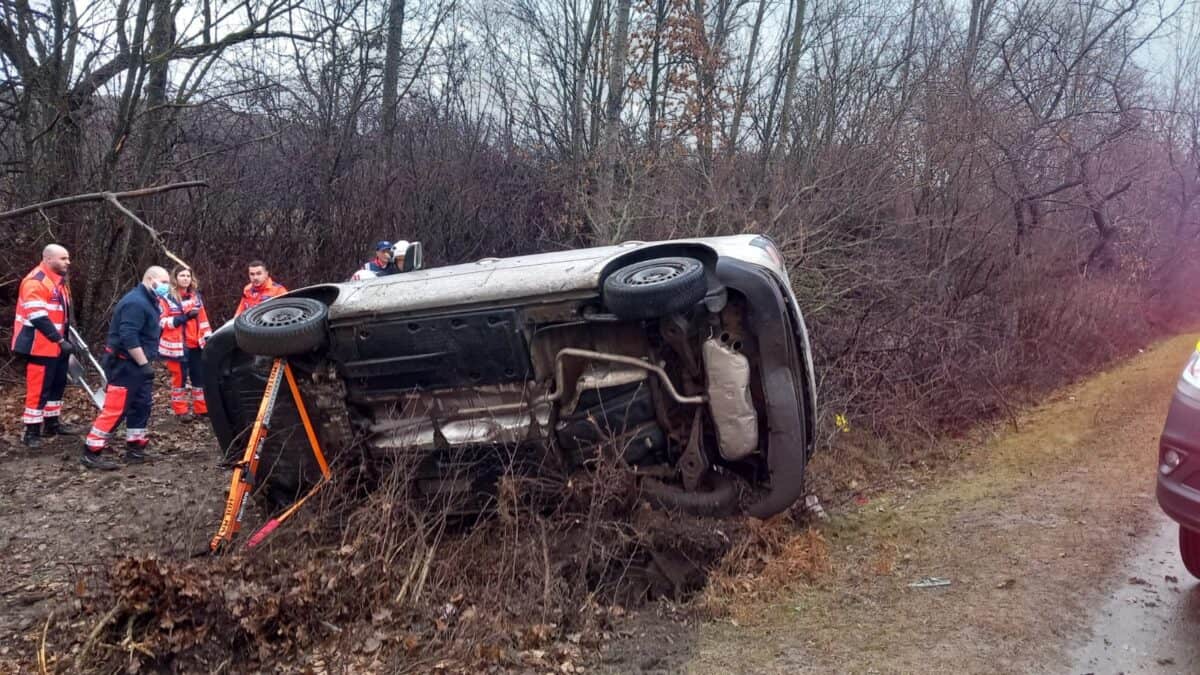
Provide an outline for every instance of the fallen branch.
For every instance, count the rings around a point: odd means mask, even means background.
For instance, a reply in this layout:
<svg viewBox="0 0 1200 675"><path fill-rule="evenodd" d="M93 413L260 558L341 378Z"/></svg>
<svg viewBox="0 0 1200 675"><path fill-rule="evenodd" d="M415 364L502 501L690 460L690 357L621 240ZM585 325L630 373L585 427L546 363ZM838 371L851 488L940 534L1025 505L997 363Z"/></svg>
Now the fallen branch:
<svg viewBox="0 0 1200 675"><path fill-rule="evenodd" d="M122 604L118 601L109 612L104 615L99 622L93 629L78 655L75 657L75 666L78 670L88 655L104 629L112 619L116 616Z"/></svg>
<svg viewBox="0 0 1200 675"><path fill-rule="evenodd" d="M139 218L118 201L116 195L110 193L105 197L107 201L147 231L153 240L162 250L167 256L181 266L190 269L190 266L168 249L157 231L151 227Z"/></svg>
<svg viewBox="0 0 1200 675"><path fill-rule="evenodd" d="M170 184L114 193L108 191L83 194L46 201L5 212L0 212L0 220L22 216L46 208L52 208L72 204L93 201L107 201L150 196L173 190L208 186L207 181L200 180Z"/></svg>
<svg viewBox="0 0 1200 675"><path fill-rule="evenodd" d="M0 213L0 221L35 212L41 213L45 217L43 209L78 203L97 201L106 201L148 232L155 244L172 260L181 266L191 268L188 264L167 248L158 231L147 224L121 203L120 200L150 196L170 191L195 187L208 187L207 182L202 180L183 182L119 192L111 192L107 191L83 194L51 200Z"/></svg>

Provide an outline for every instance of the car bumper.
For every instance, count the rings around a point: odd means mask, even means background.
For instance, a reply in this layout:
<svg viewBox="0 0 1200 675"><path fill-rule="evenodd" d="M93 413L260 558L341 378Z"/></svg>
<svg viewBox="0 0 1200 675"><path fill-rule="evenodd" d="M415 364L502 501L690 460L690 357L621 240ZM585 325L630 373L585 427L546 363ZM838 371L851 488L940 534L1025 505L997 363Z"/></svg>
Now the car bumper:
<svg viewBox="0 0 1200 675"><path fill-rule="evenodd" d="M1173 450L1182 457L1181 463L1173 470L1165 474L1160 469L1157 473L1157 499L1164 512L1173 519L1189 529L1200 531L1200 390L1195 390L1185 383L1181 382L1172 401L1160 441L1158 466L1163 467L1163 457L1168 450Z"/></svg>
<svg viewBox="0 0 1200 675"><path fill-rule="evenodd" d="M803 392L808 383L802 381L804 360L791 328L788 306L777 279L766 268L723 257L718 264L717 275L724 285L737 291L747 300L749 313L747 323L753 327L758 338L769 432L767 447L767 462L770 475L770 487L768 493L747 508L748 513L757 518L767 518L788 508L803 495L805 470L809 444L806 426L811 420L806 419Z"/></svg>

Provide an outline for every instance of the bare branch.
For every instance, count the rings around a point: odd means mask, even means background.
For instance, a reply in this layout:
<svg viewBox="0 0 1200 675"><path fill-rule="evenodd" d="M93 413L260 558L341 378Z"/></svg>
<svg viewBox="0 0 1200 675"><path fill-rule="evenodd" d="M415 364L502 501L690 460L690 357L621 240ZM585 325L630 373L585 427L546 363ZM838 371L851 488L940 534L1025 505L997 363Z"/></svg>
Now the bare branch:
<svg viewBox="0 0 1200 675"><path fill-rule="evenodd" d="M150 187L114 193L110 192L100 192L83 194L51 200L0 213L0 221L36 212L46 208L52 208L72 204L93 201L110 201L114 199L140 198L175 190L196 187L208 187L208 182L201 180L197 180Z"/></svg>

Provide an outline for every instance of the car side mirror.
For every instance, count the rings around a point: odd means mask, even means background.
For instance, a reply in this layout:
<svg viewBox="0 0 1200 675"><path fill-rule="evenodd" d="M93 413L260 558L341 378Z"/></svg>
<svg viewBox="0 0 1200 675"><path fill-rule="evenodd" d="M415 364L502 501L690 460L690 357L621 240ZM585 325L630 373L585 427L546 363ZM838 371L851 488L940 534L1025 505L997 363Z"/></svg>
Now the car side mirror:
<svg viewBox="0 0 1200 675"><path fill-rule="evenodd" d="M405 250L402 272L408 272L418 270L423 268L423 263L422 244L419 242L411 242Z"/></svg>

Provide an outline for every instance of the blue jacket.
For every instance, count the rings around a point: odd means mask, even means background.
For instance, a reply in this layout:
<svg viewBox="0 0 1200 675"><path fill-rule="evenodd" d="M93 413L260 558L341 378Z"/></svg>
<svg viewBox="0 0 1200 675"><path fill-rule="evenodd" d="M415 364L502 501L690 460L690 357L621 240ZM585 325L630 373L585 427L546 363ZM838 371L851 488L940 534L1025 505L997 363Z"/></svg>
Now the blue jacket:
<svg viewBox="0 0 1200 675"><path fill-rule="evenodd" d="M161 332L159 303L155 295L141 283L125 294L116 305L110 325L107 338L107 347L120 358L129 358L129 350L138 347L142 348L147 358L153 361L157 356Z"/></svg>
<svg viewBox="0 0 1200 675"><path fill-rule="evenodd" d="M378 276L385 276L397 273L400 271L394 261L390 261L385 267L378 264L377 259L373 258L364 265L364 269L374 272Z"/></svg>

